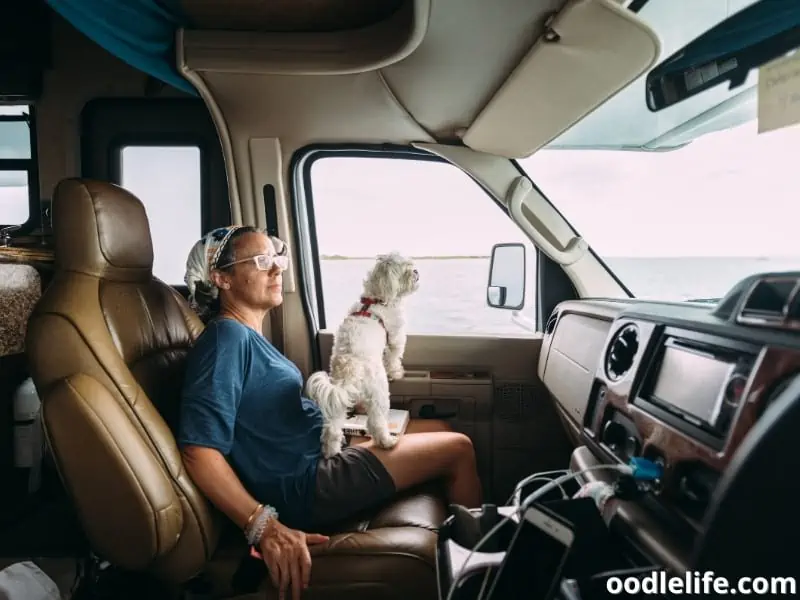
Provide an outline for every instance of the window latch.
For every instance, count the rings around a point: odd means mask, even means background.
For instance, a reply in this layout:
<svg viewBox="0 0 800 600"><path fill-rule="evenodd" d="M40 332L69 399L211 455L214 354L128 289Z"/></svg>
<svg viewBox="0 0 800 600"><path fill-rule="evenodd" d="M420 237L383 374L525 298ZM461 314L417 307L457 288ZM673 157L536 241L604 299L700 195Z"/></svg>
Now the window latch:
<svg viewBox="0 0 800 600"><path fill-rule="evenodd" d="M12 232L16 231L20 229L20 225L10 225L12 226L7 226L0 229L0 247L10 247L12 239Z"/></svg>

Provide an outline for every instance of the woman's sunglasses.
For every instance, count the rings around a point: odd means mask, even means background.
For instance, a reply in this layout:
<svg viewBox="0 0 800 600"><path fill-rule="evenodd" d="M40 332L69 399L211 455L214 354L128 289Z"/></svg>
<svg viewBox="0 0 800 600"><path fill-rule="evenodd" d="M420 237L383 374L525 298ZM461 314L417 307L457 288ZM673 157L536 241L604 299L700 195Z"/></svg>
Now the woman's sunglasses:
<svg viewBox="0 0 800 600"><path fill-rule="evenodd" d="M243 259L237 260L218 267L220 269L224 269L234 265L251 261L255 263L257 269L261 271L270 271L275 265L281 272L287 269L289 265L289 257L286 255L276 255L262 254Z"/></svg>

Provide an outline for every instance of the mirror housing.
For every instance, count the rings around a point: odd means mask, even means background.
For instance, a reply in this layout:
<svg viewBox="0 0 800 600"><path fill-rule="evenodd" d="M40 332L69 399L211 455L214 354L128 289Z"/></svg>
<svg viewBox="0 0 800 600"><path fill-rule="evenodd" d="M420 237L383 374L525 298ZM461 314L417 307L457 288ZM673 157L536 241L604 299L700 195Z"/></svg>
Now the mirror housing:
<svg viewBox="0 0 800 600"><path fill-rule="evenodd" d="M493 246L491 255L487 293L487 303L490 307L508 310L520 310L524 307L526 284L526 247L521 243L500 243Z"/></svg>
<svg viewBox="0 0 800 600"><path fill-rule="evenodd" d="M743 85L751 71L800 47L800 3L782 0L760 0L726 19L694 40L652 69L646 77L645 89L647 106L653 113L667 108L725 82L730 81L729 90Z"/></svg>

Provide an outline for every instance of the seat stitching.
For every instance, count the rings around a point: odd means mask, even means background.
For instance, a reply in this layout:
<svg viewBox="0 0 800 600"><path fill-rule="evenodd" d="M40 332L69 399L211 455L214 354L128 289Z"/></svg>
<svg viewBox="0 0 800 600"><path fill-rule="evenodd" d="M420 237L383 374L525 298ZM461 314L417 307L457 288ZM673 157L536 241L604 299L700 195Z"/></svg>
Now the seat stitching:
<svg viewBox="0 0 800 600"><path fill-rule="evenodd" d="M147 502L152 514L153 530L156 535L156 551L160 555L161 549L158 543L158 527L156 521L156 514L162 512L156 509L145 490L136 473L131 466L125 454L120 451L121 449L114 436L103 421L89 403L85 401L86 397L79 393L68 376L64 381L70 389L79 397L84 401L84 405L91 413L95 418L96 422L103 428L114 447L118 451L123 463L128 470L129 474L133 475L132 479L135 483ZM102 386L102 383L98 382L97 383Z"/></svg>

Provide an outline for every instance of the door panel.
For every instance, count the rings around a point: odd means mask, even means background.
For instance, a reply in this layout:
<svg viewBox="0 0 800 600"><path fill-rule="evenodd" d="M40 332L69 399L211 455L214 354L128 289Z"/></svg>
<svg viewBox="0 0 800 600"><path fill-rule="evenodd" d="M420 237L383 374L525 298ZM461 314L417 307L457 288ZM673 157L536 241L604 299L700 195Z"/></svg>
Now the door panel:
<svg viewBox="0 0 800 600"><path fill-rule="evenodd" d="M408 410L413 418L443 418L456 430L469 436L473 442L486 498L500 503L507 498L518 480L535 471L563 468L567 464L571 449L554 408L536 373L542 337L512 337L409 335L404 359L406 378L390 383L392 407ZM328 369L333 343L333 332L323 330L318 337L324 369Z"/></svg>

